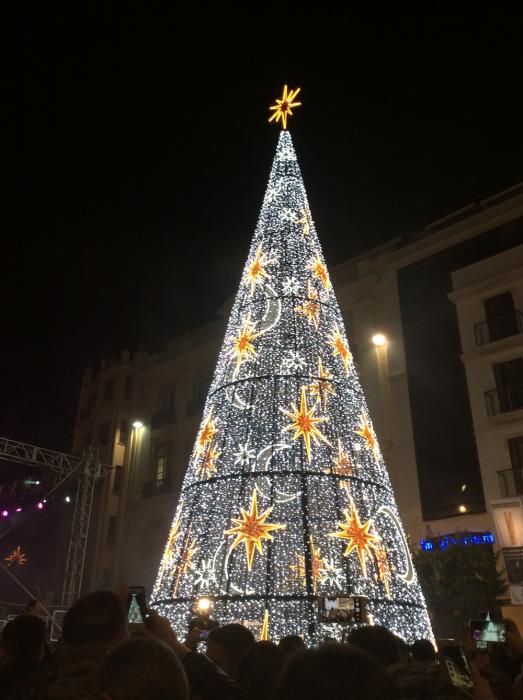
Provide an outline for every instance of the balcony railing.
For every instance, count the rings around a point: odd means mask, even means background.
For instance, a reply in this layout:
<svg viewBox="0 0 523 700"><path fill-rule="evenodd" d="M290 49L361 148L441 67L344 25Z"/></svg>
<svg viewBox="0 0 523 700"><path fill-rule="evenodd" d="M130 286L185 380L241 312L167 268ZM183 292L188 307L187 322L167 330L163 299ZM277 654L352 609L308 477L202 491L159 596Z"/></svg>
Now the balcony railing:
<svg viewBox="0 0 523 700"><path fill-rule="evenodd" d="M501 387L498 389L493 389L484 393L486 405L487 413L489 417L518 410L523 408L523 384L510 385L512 386Z"/></svg>
<svg viewBox="0 0 523 700"><path fill-rule="evenodd" d="M523 316L522 312L518 310L500 315L486 321L474 324L474 330L476 345L481 346L508 337L523 333Z"/></svg>
<svg viewBox="0 0 523 700"><path fill-rule="evenodd" d="M504 469L497 472L498 476L500 492L502 498L512 497L523 494L523 469Z"/></svg>
<svg viewBox="0 0 523 700"><path fill-rule="evenodd" d="M143 497L146 498L165 494L170 493L172 488L171 479L168 477L163 479L157 480L148 481L143 484L142 493Z"/></svg>
<svg viewBox="0 0 523 700"><path fill-rule="evenodd" d="M156 414L152 416L151 421L151 429L157 429L170 424L174 423L176 418L176 414L174 410L168 410Z"/></svg>

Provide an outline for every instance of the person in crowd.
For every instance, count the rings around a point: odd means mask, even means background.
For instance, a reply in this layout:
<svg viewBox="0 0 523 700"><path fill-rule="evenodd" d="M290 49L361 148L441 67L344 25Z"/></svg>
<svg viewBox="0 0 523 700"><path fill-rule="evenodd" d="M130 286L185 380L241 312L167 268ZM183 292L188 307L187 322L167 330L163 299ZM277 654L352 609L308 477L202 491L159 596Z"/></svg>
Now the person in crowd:
<svg viewBox="0 0 523 700"><path fill-rule="evenodd" d="M299 652L290 657L274 696L275 700L317 700L321 698L330 698L342 700L394 700L397 696L394 686L386 671L364 652L350 645L344 644L330 643L317 648Z"/></svg>
<svg viewBox="0 0 523 700"><path fill-rule="evenodd" d="M385 669L395 664L399 664L401 660L400 652L395 635L383 626L375 625L376 626L363 627L357 628L351 631L348 637L348 642L352 645L362 650L370 655L379 665Z"/></svg>
<svg viewBox="0 0 523 700"><path fill-rule="evenodd" d="M304 641L301 636L295 635L289 635L280 639L278 646L283 650L285 654L289 656L298 651L302 651L305 647Z"/></svg>
<svg viewBox="0 0 523 700"><path fill-rule="evenodd" d="M229 676L234 676L237 664L241 657L248 652L255 642L252 632L242 625L236 623L232 623L217 628L210 631L207 642L207 656L225 671Z"/></svg>
<svg viewBox="0 0 523 700"><path fill-rule="evenodd" d="M97 667L109 650L128 638L127 616L120 597L110 591L97 591L88 594L74 603L64 616L62 632L62 647L57 655L55 676L50 685L49 698L70 698L83 697L92 691Z"/></svg>
<svg viewBox="0 0 523 700"><path fill-rule="evenodd" d="M411 661L410 647L402 638L395 634L394 636L398 650L399 658L399 663L404 664L409 664Z"/></svg>
<svg viewBox="0 0 523 700"><path fill-rule="evenodd" d="M413 663L422 664L436 664L436 651L431 641L424 639L418 639L410 647L411 656Z"/></svg>
<svg viewBox="0 0 523 700"><path fill-rule="evenodd" d="M95 686L100 700L165 700L188 700L189 696L188 681L181 661L171 649L164 643L154 639L134 638L123 642L111 650L103 659L97 671Z"/></svg>
<svg viewBox="0 0 523 700"><path fill-rule="evenodd" d="M246 697L250 700L266 700L272 696L281 676L287 657L285 652L277 645L269 641L259 641L254 644L239 661L236 669L235 678L243 690Z"/></svg>
<svg viewBox="0 0 523 700"><path fill-rule="evenodd" d="M2 643L6 656L6 661L0 669L0 697L7 697L16 691L36 669L44 658L45 652L46 625L43 620L33 615L20 615L5 626L2 637Z"/></svg>
<svg viewBox="0 0 523 700"><path fill-rule="evenodd" d="M232 678L218 665L205 655L192 650L178 641L168 619L160 616L155 611L151 611L146 624L147 630L155 637L166 644L175 653L182 663L188 680L191 696L197 695L202 700L248 700L237 682ZM242 627L240 624L234 627ZM212 631L218 632L218 629Z"/></svg>

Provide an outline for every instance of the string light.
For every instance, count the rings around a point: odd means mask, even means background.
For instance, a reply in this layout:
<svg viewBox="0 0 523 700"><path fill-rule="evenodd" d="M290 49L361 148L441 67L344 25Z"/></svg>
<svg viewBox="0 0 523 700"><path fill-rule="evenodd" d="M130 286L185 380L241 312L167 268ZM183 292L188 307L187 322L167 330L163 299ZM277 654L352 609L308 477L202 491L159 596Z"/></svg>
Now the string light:
<svg viewBox="0 0 523 700"><path fill-rule="evenodd" d="M184 636L192 607L203 594L213 602L213 617L221 623L237 621L249 627L257 638L278 639L287 634L301 634L309 644L327 635L342 638L342 626L318 621L318 596L359 596L367 599L368 614L375 624L383 624L409 642L421 638L433 639L424 599L415 573L384 461L375 435L308 204L290 133L281 132L261 212L203 413L203 418L182 486L181 496L150 603L171 620L179 633ZM283 97L279 108L282 121L288 112Z"/></svg>

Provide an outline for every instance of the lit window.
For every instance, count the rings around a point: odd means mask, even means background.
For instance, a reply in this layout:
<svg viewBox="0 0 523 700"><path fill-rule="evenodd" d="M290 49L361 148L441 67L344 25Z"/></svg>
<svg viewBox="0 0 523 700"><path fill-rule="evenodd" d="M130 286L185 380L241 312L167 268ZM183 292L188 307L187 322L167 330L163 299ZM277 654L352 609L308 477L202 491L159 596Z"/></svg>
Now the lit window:
<svg viewBox="0 0 523 700"><path fill-rule="evenodd" d="M165 455L159 455L156 460L156 481L162 481L166 478L167 468L167 459Z"/></svg>

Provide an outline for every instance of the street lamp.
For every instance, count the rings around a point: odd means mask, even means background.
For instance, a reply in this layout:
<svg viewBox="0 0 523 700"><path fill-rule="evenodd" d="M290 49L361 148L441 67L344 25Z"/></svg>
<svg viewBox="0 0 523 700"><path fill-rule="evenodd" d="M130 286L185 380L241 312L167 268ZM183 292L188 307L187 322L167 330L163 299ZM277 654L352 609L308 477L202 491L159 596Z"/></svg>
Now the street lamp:
<svg viewBox="0 0 523 700"><path fill-rule="evenodd" d="M372 341L375 346L378 347L384 346L387 342L387 339L385 335L381 333L377 333L372 336Z"/></svg>
<svg viewBox="0 0 523 700"><path fill-rule="evenodd" d="M135 420L132 425L133 427L134 428L138 430L139 429L143 428L143 422L139 420Z"/></svg>

